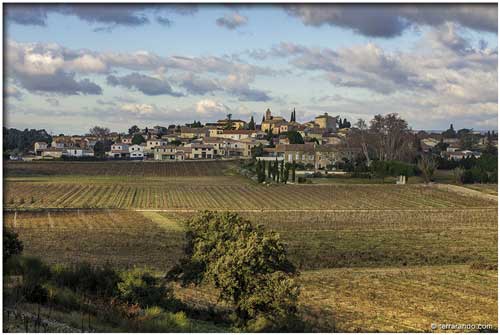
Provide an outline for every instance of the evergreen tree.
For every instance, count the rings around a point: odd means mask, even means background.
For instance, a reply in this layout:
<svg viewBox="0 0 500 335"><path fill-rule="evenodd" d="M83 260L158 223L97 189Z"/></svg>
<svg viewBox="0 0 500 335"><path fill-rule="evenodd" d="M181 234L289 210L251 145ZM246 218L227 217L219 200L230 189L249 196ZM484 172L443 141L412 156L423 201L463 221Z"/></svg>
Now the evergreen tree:
<svg viewBox="0 0 500 335"><path fill-rule="evenodd" d="M272 168L271 161L268 161L268 178L271 178L272 176Z"/></svg>
<svg viewBox="0 0 500 335"><path fill-rule="evenodd" d="M250 122L248 124L248 129L251 130L255 130L255 122L253 116L251 116Z"/></svg>
<svg viewBox="0 0 500 335"><path fill-rule="evenodd" d="M132 139L132 144L135 145L135 144L139 145L145 142L145 141L144 137L140 134L135 134Z"/></svg>
<svg viewBox="0 0 500 335"><path fill-rule="evenodd" d="M275 167L276 181L278 184L280 181L280 176L279 163L276 159L275 163Z"/></svg>
<svg viewBox="0 0 500 335"><path fill-rule="evenodd" d="M280 179L283 183L284 175L284 160L282 160L280 166Z"/></svg>
<svg viewBox="0 0 500 335"><path fill-rule="evenodd" d="M258 160L257 163L256 169L257 173L258 182L261 183L265 181L265 170L264 166L263 161Z"/></svg>
<svg viewBox="0 0 500 335"><path fill-rule="evenodd" d="M289 178L290 167L291 165L290 163L286 163L285 165L283 179L282 177L283 183L285 183L286 184Z"/></svg>
<svg viewBox="0 0 500 335"><path fill-rule="evenodd" d="M295 182L296 172L296 164L295 159L292 163L292 182Z"/></svg>
<svg viewBox="0 0 500 335"><path fill-rule="evenodd" d="M349 123L345 117L343 123L343 128L350 128L351 126L350 121Z"/></svg>

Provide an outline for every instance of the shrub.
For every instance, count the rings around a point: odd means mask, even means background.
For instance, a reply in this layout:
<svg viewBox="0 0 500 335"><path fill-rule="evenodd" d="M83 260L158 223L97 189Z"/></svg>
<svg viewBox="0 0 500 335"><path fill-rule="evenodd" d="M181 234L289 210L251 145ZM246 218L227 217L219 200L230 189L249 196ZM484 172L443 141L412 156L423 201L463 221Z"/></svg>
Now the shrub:
<svg viewBox="0 0 500 335"><path fill-rule="evenodd" d="M185 313L183 312L174 313L168 312L159 307L151 307L146 309L138 324L138 331L143 332L190 332L192 327L190 322Z"/></svg>
<svg viewBox="0 0 500 335"><path fill-rule="evenodd" d="M24 282L21 287L21 291L23 295L28 302L43 304L48 301L48 290L39 283L37 282Z"/></svg>
<svg viewBox="0 0 500 335"><path fill-rule="evenodd" d="M14 255L20 254L23 250L23 246L22 242L18 239L18 234L4 227L3 232L3 259L4 263Z"/></svg>
<svg viewBox="0 0 500 335"><path fill-rule="evenodd" d="M138 304L143 307L152 306L166 306L172 298L172 291L163 285L159 284L157 279L149 272L145 269L139 268L135 268L131 270L122 272L120 275L121 280L118 284L118 291L120 299L131 304Z"/></svg>
<svg viewBox="0 0 500 335"><path fill-rule="evenodd" d="M23 277L23 282L26 283L27 282L34 285L39 283L43 283L50 279L51 275L50 267L45 264L39 259L35 257L28 256L18 257L17 273Z"/></svg>
<svg viewBox="0 0 500 335"><path fill-rule="evenodd" d="M75 292L68 288L64 287L56 290L53 296L53 302L59 306L61 306L69 310L76 310L80 308L81 304L81 303L78 296L77 296Z"/></svg>
<svg viewBox="0 0 500 335"><path fill-rule="evenodd" d="M116 294L118 281L119 282L120 278L117 272L113 270L109 264L105 264L104 266L94 266L86 262L84 262L66 266L57 265L52 268L53 275L52 282L61 287L67 287L75 290L79 290L94 294L101 294L107 296L112 296Z"/></svg>

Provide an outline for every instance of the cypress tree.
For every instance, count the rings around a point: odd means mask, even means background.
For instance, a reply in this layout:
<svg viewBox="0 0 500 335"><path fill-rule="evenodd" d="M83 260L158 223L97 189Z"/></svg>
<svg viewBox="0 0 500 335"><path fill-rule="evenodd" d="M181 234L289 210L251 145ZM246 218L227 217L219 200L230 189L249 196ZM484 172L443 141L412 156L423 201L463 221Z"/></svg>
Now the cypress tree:
<svg viewBox="0 0 500 335"><path fill-rule="evenodd" d="M291 163L286 163L285 166L283 178L283 183L285 183L286 184L289 178L290 164Z"/></svg>
<svg viewBox="0 0 500 335"><path fill-rule="evenodd" d="M280 166L280 179L283 183L284 175L284 160L282 160Z"/></svg>
<svg viewBox="0 0 500 335"><path fill-rule="evenodd" d="M272 174L271 160L270 162L269 160L267 165L268 174L268 178L271 178Z"/></svg>
<svg viewBox="0 0 500 335"><path fill-rule="evenodd" d="M292 182L296 182L295 181L296 177L295 179L296 164L295 159L292 163Z"/></svg>
<svg viewBox="0 0 500 335"><path fill-rule="evenodd" d="M252 114L250 121L248 125L248 129L251 130L255 130L255 122Z"/></svg>

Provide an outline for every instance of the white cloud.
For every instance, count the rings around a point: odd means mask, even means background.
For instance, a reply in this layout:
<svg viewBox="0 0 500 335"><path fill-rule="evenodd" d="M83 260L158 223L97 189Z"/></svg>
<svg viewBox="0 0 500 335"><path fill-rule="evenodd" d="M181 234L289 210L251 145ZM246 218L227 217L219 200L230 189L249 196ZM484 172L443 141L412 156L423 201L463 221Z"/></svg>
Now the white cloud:
<svg viewBox="0 0 500 335"><path fill-rule="evenodd" d="M202 114L209 114L224 113L229 112L230 108L221 102L209 99L203 99L205 100L201 100L196 103L196 112Z"/></svg>

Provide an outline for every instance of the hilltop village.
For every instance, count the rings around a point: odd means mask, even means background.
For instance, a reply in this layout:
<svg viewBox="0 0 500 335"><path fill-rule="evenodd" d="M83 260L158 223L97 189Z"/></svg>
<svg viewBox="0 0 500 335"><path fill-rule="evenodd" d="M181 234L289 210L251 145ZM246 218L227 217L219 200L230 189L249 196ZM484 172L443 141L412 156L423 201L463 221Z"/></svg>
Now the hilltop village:
<svg viewBox="0 0 500 335"><path fill-rule="evenodd" d="M263 114L261 123L257 124L252 116L248 122L240 119L233 119L230 113L224 119L203 124L199 121L183 125L156 126L142 129L134 125L125 133L112 132L107 128L97 126L92 128L87 135L66 135L50 136L43 130L30 130L37 139L28 144L32 149L7 157L12 160L114 160L167 161L246 159L281 161L298 164L308 170L329 170L349 162L355 163L358 159L365 160L365 165L369 165L370 157L380 160L414 161L417 156L423 153L429 153L440 161L460 161L471 158L479 159L488 145L494 148L498 147L497 134L493 132L482 133L468 129L454 130L452 124L448 130L440 133L411 130L405 121L395 114L375 116L368 126L360 120L353 126L347 119L325 113L317 116L312 120L304 123L297 122L295 108L291 113L289 120L273 114L268 108Z"/></svg>
<svg viewBox="0 0 500 335"><path fill-rule="evenodd" d="M127 134L94 130L92 134L81 136L53 136L51 143L38 141L34 143L32 156L27 156L23 159L53 159L66 158L83 159L99 156L98 142L106 141L110 146L104 150L104 158L118 160L152 160L163 161L208 160L234 158L249 158L256 155L281 160L295 160L299 163L313 164L317 169L331 164L346 155L351 157L353 150L347 150L342 144L350 126L348 121L345 128L339 116L333 117L327 113L317 116L312 121L304 123L297 122L295 109L291 114L290 121L281 116L274 116L268 108L260 124L256 124L253 118L248 122L231 118L230 114L225 119L202 125L199 121L183 126L156 127L140 129L134 125Z"/></svg>

